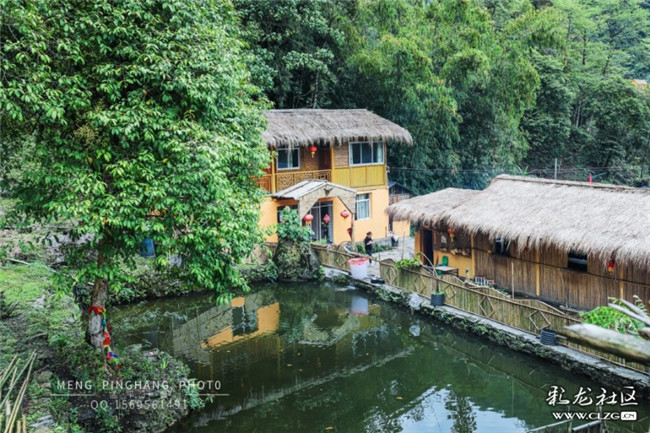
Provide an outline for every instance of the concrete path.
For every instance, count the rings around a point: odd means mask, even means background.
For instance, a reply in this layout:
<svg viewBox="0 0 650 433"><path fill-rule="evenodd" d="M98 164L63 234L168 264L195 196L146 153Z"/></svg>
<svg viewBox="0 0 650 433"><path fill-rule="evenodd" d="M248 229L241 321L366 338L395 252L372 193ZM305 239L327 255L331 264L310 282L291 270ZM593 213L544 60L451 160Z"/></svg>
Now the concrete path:
<svg viewBox="0 0 650 433"><path fill-rule="evenodd" d="M405 258L414 258L414 237L408 237L406 238L400 238L398 247L393 249L373 254L373 259L369 269L369 273L374 276L379 276L379 261L384 260L389 258L395 261L398 261Z"/></svg>

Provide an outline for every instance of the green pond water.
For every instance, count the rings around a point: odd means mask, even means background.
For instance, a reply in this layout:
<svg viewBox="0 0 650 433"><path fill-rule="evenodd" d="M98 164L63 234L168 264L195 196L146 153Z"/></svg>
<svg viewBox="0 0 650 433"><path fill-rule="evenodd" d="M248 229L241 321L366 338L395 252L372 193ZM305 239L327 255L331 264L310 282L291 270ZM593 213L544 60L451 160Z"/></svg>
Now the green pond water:
<svg viewBox="0 0 650 433"><path fill-rule="evenodd" d="M548 363L497 346L493 343L422 317L415 316L360 291L328 284L258 286L244 297L234 299L231 306L216 306L210 295L203 295L151 301L113 309L114 339L124 346L135 343L169 352L185 361L191 368L193 377L205 382L204 393L219 394L202 410L194 413L169 432L459 432L521 432L556 422L551 412L566 410L566 406L551 407L546 401L553 386L565 388L564 397L573 400L581 388L595 400L601 392L600 385ZM609 431L646 432L650 429L650 412L647 401L636 399L637 405L605 407L605 411L637 411L637 422L608 422ZM579 407L576 403L571 410L586 412L597 411L596 405Z"/></svg>

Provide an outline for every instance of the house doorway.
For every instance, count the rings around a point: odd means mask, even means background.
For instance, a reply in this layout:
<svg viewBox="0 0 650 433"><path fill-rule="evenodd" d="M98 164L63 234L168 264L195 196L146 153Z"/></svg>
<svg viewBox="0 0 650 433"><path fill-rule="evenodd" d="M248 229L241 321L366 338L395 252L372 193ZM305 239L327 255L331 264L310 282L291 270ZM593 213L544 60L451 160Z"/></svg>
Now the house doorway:
<svg viewBox="0 0 650 433"><path fill-rule="evenodd" d="M433 238L433 234L432 230L428 229L422 229L421 234L422 235L421 242L421 246L422 246L421 250L424 255L428 260L428 263L425 263L425 265L430 266L433 262L434 257Z"/></svg>
<svg viewBox="0 0 650 433"><path fill-rule="evenodd" d="M310 212L314 217L311 222L312 236L312 240L319 241L323 240L324 242L331 243L333 238L333 227L334 219L332 215L333 201L325 201L317 203L312 207ZM323 219L327 214L330 220L329 223L325 223Z"/></svg>

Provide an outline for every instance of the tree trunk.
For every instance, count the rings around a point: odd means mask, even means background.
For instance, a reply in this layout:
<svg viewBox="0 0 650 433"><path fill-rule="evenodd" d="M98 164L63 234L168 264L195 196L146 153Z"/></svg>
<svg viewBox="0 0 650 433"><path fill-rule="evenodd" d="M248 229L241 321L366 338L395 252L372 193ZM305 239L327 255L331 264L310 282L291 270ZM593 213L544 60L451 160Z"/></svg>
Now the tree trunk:
<svg viewBox="0 0 650 433"><path fill-rule="evenodd" d="M86 341L94 347L101 350L103 349L104 333L103 319L102 315L91 314L89 318L88 325L86 332ZM104 278L97 278L94 283L91 300L91 307L100 307L104 310L108 294L108 281ZM100 251L97 262L98 264L99 269L104 261L102 252Z"/></svg>
<svg viewBox="0 0 650 433"><path fill-rule="evenodd" d="M650 342L596 326L597 325L581 323L564 327L556 332L562 335L573 341L590 346L597 349L620 356L628 360L646 364L650 364Z"/></svg>

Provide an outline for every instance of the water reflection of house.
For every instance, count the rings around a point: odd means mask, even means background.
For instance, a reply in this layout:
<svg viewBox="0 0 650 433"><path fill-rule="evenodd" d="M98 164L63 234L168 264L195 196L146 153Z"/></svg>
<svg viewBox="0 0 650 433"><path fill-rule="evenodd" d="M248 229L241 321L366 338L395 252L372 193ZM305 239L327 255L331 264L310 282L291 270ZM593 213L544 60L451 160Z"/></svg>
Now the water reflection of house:
<svg viewBox="0 0 650 433"><path fill-rule="evenodd" d="M344 346L354 349L355 334L367 334L375 332L386 332L383 321L380 316L381 308L379 304L370 304L369 299L353 294L350 299L350 310L330 310L320 312L313 317L303 320L300 335L300 344L320 346L325 347L335 345L342 341Z"/></svg>
<svg viewBox="0 0 650 433"><path fill-rule="evenodd" d="M278 302L258 308L254 312L254 321L250 316L251 312L247 311L245 303L245 298L241 297L232 300L231 304L233 321L231 325L210 337L200 344L202 349L213 348L223 344L234 343L245 339L252 338L268 333L274 332L278 330L280 319L280 306Z"/></svg>
<svg viewBox="0 0 650 433"><path fill-rule="evenodd" d="M174 353L183 353L198 360L202 363L210 363L209 349L222 345L238 342L264 335L273 335L280 325L280 305L269 292L262 291L247 296L234 298L228 306L216 306L211 308L173 329L173 343Z"/></svg>
<svg viewBox="0 0 650 433"><path fill-rule="evenodd" d="M258 333L259 329L251 332L244 338L232 336L224 330L206 339L202 345L211 360L210 364L198 368L197 376L202 379L221 380L223 390L229 392L229 397L218 401L202 414L205 420L222 418L269 401L273 401L311 387L321 386L342 377L356 375L368 369L408 355L414 349L402 340L386 323L382 316L381 306L370 302L360 295L346 295L345 304L339 304L335 307L310 302L282 305L282 312L286 315L277 327L277 332ZM272 311L271 304L256 311ZM213 346L208 344L219 341Z"/></svg>

